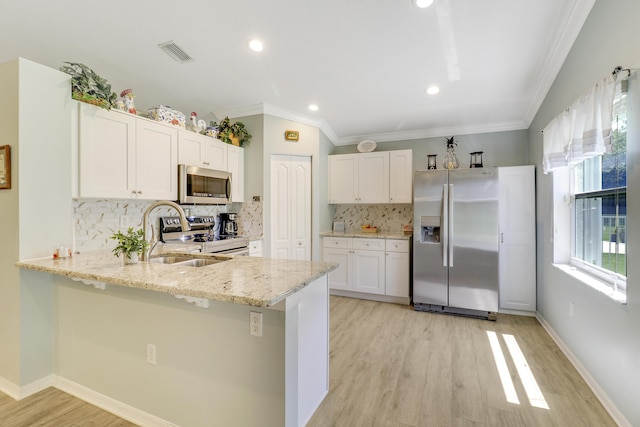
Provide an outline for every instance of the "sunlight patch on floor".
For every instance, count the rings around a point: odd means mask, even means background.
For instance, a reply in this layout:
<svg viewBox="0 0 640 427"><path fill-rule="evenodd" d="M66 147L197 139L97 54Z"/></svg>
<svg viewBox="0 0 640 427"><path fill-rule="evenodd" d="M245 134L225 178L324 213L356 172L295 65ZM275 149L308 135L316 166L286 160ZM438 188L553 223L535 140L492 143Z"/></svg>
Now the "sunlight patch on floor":
<svg viewBox="0 0 640 427"><path fill-rule="evenodd" d="M548 405L522 352L514 336L509 334L501 334L504 340L510 355L524 388L531 406L545 409L549 409ZM498 335L492 331L487 331L488 338L500 379L501 380L506 400L510 403L520 404L520 402L509 371L504 353L500 344Z"/></svg>
<svg viewBox="0 0 640 427"><path fill-rule="evenodd" d="M505 395L506 400L511 403L519 404L520 403L508 369L506 361L496 333L491 331L487 331L489 341L493 354Z"/></svg>

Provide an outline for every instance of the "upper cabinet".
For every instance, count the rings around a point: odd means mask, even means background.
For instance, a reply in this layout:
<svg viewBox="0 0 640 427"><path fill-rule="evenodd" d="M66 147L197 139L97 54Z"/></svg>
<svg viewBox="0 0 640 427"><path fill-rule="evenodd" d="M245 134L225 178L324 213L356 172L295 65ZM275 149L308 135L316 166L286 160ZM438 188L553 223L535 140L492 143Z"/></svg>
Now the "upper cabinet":
<svg viewBox="0 0 640 427"><path fill-rule="evenodd" d="M177 160L178 136L177 129L129 114L113 110L109 111L79 102L79 197L136 198L177 200Z"/></svg>
<svg viewBox="0 0 640 427"><path fill-rule="evenodd" d="M411 148L406 150L389 151L390 176L389 195L389 203L412 203L413 199L412 193L413 183L413 173L412 152Z"/></svg>
<svg viewBox="0 0 640 427"><path fill-rule="evenodd" d="M191 166L197 166L216 170L227 171L227 153L229 145L223 142L213 138L186 130L179 130L179 151L178 160L180 164L185 164Z"/></svg>
<svg viewBox="0 0 640 427"><path fill-rule="evenodd" d="M226 170L232 174L231 183L231 201L235 203L240 203L244 202L244 149L233 145L227 145L227 165Z"/></svg>
<svg viewBox="0 0 640 427"><path fill-rule="evenodd" d="M398 150L389 152L378 152L336 155L329 156L329 203L333 204L382 203L411 203L412 179L412 150Z"/></svg>

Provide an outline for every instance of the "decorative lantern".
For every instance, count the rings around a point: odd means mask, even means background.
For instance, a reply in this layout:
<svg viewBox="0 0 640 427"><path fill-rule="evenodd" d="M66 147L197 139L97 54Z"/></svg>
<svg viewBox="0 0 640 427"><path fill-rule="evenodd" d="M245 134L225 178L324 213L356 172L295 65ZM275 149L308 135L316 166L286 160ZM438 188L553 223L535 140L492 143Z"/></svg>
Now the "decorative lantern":
<svg viewBox="0 0 640 427"><path fill-rule="evenodd" d="M481 151L477 151L479 152L474 152L470 153L470 168L481 168L483 167L483 163L482 156L483 152Z"/></svg>
<svg viewBox="0 0 640 427"><path fill-rule="evenodd" d="M436 160L437 155L435 154L429 154L428 156L427 154L428 160L427 169L429 170L433 170L437 169L437 165Z"/></svg>

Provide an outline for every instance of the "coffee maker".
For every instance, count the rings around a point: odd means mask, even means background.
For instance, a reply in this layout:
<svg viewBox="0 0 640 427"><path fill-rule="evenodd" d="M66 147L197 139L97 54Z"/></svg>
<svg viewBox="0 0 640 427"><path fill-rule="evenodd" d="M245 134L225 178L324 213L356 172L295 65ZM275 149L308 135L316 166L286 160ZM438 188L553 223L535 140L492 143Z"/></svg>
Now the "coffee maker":
<svg viewBox="0 0 640 427"><path fill-rule="evenodd" d="M220 213L220 239L226 239L236 237L238 232L237 219L237 213Z"/></svg>

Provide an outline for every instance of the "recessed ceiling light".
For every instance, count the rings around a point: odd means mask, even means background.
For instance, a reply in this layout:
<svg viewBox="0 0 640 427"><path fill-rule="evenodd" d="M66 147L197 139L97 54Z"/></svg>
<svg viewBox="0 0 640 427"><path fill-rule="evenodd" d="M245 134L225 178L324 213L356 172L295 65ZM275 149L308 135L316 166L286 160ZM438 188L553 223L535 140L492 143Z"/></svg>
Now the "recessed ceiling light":
<svg viewBox="0 0 640 427"><path fill-rule="evenodd" d="M309 110L314 111L318 111L319 107L315 104L309 104L308 107Z"/></svg>
<svg viewBox="0 0 640 427"><path fill-rule="evenodd" d="M251 39L253 40L249 40L248 45L250 49L256 52L262 52L264 48L264 47L261 41L257 39Z"/></svg>
<svg viewBox="0 0 640 427"><path fill-rule="evenodd" d="M430 87L426 89L426 93L430 95L434 95L438 93L439 93L440 90L439 87L434 85L435 86L430 86Z"/></svg>
<svg viewBox="0 0 640 427"><path fill-rule="evenodd" d="M435 0L414 0L414 4L419 8L426 8L432 5L434 1Z"/></svg>

